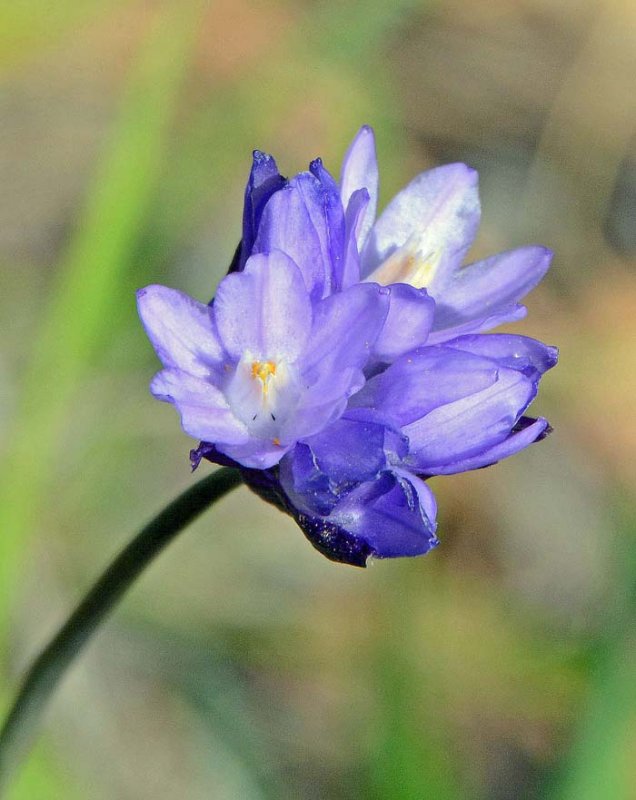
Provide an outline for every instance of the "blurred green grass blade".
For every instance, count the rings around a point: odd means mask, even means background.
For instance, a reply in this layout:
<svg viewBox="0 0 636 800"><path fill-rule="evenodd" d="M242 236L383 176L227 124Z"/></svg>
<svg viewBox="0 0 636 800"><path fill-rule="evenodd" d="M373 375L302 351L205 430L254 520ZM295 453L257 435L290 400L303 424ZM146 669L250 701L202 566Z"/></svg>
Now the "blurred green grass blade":
<svg viewBox="0 0 636 800"><path fill-rule="evenodd" d="M48 800L85 800L86 795L82 788L71 784L68 775L62 767L55 763L54 757L46 743L40 743L33 753L30 759L7 795L7 800L34 800L41 798Z"/></svg>
<svg viewBox="0 0 636 800"><path fill-rule="evenodd" d="M560 800L596 800L607 797L613 800L632 800L634 787L634 768L636 748L636 638L632 636L631 640L618 642L597 670L591 687L589 705L584 716L562 785L554 796Z"/></svg>
<svg viewBox="0 0 636 800"><path fill-rule="evenodd" d="M375 715L373 735L374 741L369 763L369 797L375 800L458 800L462 797L457 782L458 766L453 759L452 739L444 709L440 707L439 694L442 689L413 650L413 644L417 641L412 622L417 601L421 573L416 565L407 564L387 582L383 592L380 631L372 660Z"/></svg>
<svg viewBox="0 0 636 800"><path fill-rule="evenodd" d="M208 770L215 772L215 780L219 781L218 772L223 772L225 758L232 762L232 773L240 778L242 800L278 799L286 796L279 763L270 744L271 733L259 718L258 705L262 700L250 688L243 664L233 651L225 645L223 631L211 630L207 640L151 623L136 624L132 623L126 634L136 642L134 651L126 649L126 655L134 657L133 672L145 674L149 680L155 681L159 678L172 688L170 694L178 693L186 702L199 723L192 728L193 736L203 733L197 746L203 746L202 762ZM186 746L193 752L197 745L194 737Z"/></svg>
<svg viewBox="0 0 636 800"><path fill-rule="evenodd" d="M65 426L72 432L72 401L90 364L91 355L108 329L109 314L118 299L119 276L128 268L156 186L167 141L168 128L176 107L180 85L188 64L200 8L200 3L182 3L160 13L140 52L125 93L120 114L94 184L49 298L42 298L42 321L30 363L26 371L20 399L0 477L0 642L6 642L13 591L19 582L22 558L30 530L40 508L48 503L49 477L55 470L55 453ZM39 788L46 783L48 797L71 796L67 780L56 778L41 757L35 757L10 795L12 800L32 800L43 795ZM2 646L2 659L6 658L6 647Z"/></svg>
<svg viewBox="0 0 636 800"><path fill-rule="evenodd" d="M27 370L0 486L0 583L3 601L0 605L3 621L7 612L7 599L16 581L20 547L35 518L47 486L47 478L54 469L54 453L65 423L72 429L72 400L90 363L91 355L107 330L110 312L118 298L119 278L128 267L156 185L166 143L168 127L175 108L198 15L198 4L181 4L161 14L144 44L128 86L119 118L93 188L50 297L43 299L43 315L31 362Z"/></svg>
<svg viewBox="0 0 636 800"><path fill-rule="evenodd" d="M617 525L618 536L610 538L625 551L616 557L620 559L619 580L615 590L616 607L613 616L608 619L604 636L595 651L591 666L591 684L586 708L583 713L570 755L555 792L549 795L557 800L596 800L607 797L613 800L632 800L634 796L634 769L636 749L636 637L633 624L636 613L636 519L627 499L612 506L623 514Z"/></svg>
<svg viewBox="0 0 636 800"><path fill-rule="evenodd" d="M395 647L380 654L376 666L376 698L377 706L376 743L370 766L370 797L374 800L424 800L428 798L439 800L458 800L461 796L457 791L449 760L449 752L440 730L442 720L437 715L429 720L429 725L424 727L422 717L429 716L419 703L421 674L410 668L407 660L400 654L400 644L396 643Z"/></svg>

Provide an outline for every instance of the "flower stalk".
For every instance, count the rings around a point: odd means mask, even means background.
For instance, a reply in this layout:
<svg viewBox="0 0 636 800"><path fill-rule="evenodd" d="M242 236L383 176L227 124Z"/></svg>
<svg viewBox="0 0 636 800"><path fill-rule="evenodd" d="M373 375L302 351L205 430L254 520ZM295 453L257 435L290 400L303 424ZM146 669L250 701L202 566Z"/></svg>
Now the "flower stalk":
<svg viewBox="0 0 636 800"><path fill-rule="evenodd" d="M0 732L0 796L6 791L10 780L34 741L44 711L56 687L71 664L127 590L160 552L186 527L204 511L241 483L240 473L235 469L224 467L195 484L178 497L143 528L115 559L89 591L63 626L35 660L25 677L21 688Z"/></svg>

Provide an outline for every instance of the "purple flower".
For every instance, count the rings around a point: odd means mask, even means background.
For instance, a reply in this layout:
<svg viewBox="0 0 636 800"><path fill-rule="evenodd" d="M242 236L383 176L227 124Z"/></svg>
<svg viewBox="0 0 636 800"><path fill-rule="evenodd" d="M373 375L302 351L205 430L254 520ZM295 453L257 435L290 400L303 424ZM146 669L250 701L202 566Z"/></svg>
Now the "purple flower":
<svg viewBox="0 0 636 800"><path fill-rule="evenodd" d="M375 284L356 284L346 290L312 302L299 268L285 253L274 249L269 255L259 254L248 258L244 270L230 274L220 283L213 306L201 304L180 292L160 286L149 286L138 293L138 307L144 326L164 367L153 379L150 390L159 399L174 403L180 413L183 429L193 437L215 443L220 452L244 466L261 469L275 465L298 441L321 431L344 413L348 398L365 384L363 369L388 313L389 291Z"/></svg>
<svg viewBox="0 0 636 800"><path fill-rule="evenodd" d="M549 265L551 252L540 246L525 247L461 267L480 222L476 172L461 163L437 168L417 176L376 219L378 175L373 132L366 126L356 136L345 157L339 185L317 158L307 171L285 180L272 157L256 151L245 195L242 240L228 276L220 284L213 302L207 306L171 289L153 285L139 292L140 317L165 368L152 379L152 393L178 407L184 430L202 442L192 453L193 467L203 458L240 467L249 486L295 518L312 544L333 560L363 566L367 559L424 554L437 544L435 499L425 479L487 466L546 436L548 421L524 416L544 372L556 363L556 350L528 337L482 332L526 314L518 301L541 279Z"/></svg>

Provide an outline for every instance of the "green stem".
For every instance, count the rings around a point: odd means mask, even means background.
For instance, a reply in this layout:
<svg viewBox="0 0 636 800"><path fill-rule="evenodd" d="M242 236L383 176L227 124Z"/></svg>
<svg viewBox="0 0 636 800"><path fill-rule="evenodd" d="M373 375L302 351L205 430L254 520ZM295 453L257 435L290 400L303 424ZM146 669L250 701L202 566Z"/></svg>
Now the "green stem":
<svg viewBox="0 0 636 800"><path fill-rule="evenodd" d="M241 482L240 473L235 469L221 468L186 491L162 511L137 534L100 577L62 627L37 658L26 675L20 691L0 733L0 795L5 790L11 777L33 743L43 712L57 685L72 662L105 618L140 574L174 537L200 514Z"/></svg>

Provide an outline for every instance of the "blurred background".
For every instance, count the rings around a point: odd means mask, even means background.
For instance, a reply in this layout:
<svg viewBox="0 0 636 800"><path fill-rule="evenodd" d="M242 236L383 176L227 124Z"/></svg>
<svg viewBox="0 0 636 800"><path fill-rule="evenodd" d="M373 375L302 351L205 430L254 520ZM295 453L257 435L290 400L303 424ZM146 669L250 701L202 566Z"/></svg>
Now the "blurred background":
<svg viewBox="0 0 636 800"><path fill-rule="evenodd" d="M432 481L440 503L440 548L422 559L375 563L365 571L330 563L313 550L291 521L240 489L188 530L145 574L72 671L52 705L41 742L10 795L11 800L325 799L451 800L636 799L636 413L636 277L633 259L636 249L636 6L627 0L359 0L172 0L17 0L0 7L0 449L0 699L4 708L25 666L107 563L140 525L191 482L186 438L171 407L152 400L146 387L158 363L135 315L134 290L150 282L169 284L206 301L231 260L239 236L242 195L254 147L273 152L284 174L295 173L318 154L335 173L349 141L363 122L376 127L384 203L419 170L460 159L479 169L484 213L474 258L531 242L546 244L557 252L550 276L528 299L529 317L514 329L561 347L561 364L546 377L533 412L548 416L556 431L546 442L487 470Z"/></svg>

